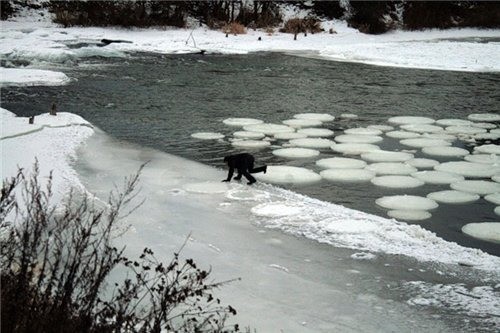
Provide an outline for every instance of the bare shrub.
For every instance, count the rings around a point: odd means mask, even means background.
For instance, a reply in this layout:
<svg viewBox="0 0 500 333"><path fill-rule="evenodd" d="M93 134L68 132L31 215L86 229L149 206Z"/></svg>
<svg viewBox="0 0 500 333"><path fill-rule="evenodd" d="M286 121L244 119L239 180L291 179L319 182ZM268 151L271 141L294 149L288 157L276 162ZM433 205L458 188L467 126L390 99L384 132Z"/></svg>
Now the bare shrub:
<svg viewBox="0 0 500 333"><path fill-rule="evenodd" d="M120 217L126 207L136 195L135 187L138 183L139 173L126 179L121 190L112 192L105 208L95 207L95 201L87 195L78 196L73 192L60 206L52 206L52 174L48 178L47 186L42 187L37 163L30 177L21 169L15 177L4 180L1 190L0 204L1 290L1 332L158 332L166 330L170 332L239 331L239 326L225 327L225 321L228 316L236 314L236 310L230 306L224 306L213 295L214 290L227 282L207 282L211 271L199 268L192 259L182 260L177 252L169 263L165 264L158 261L151 250L146 247L138 260L131 260L123 256L123 249L117 249L112 243ZM104 293L111 271L120 267L129 273L122 282L115 283L111 293Z"/></svg>
<svg viewBox="0 0 500 333"><path fill-rule="evenodd" d="M310 33L315 33L323 31L320 21L316 18L312 17L307 17L302 19L300 18L292 18L285 22L284 26L280 30L280 32L287 33L292 33L294 34L312 32Z"/></svg>
<svg viewBox="0 0 500 333"><path fill-rule="evenodd" d="M226 24L223 28L223 32L227 34L231 34L235 35L242 34L246 34L246 28L241 24L237 22L232 22L228 24Z"/></svg>

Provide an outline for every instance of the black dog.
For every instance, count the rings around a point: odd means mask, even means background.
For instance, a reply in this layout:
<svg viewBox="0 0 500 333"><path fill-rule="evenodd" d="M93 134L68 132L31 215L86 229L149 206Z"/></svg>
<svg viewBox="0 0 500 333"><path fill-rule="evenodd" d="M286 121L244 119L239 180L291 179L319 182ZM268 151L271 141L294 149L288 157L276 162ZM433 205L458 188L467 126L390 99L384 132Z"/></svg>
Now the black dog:
<svg viewBox="0 0 500 333"><path fill-rule="evenodd" d="M267 169L267 166L257 167L259 168L254 168L254 163L255 159L251 154L245 153L240 154L227 156L223 160L229 168L228 177L222 182L230 182L234 172L234 169L237 169L238 175L233 179L240 180L242 175L246 177L248 181L248 186L256 182L256 179L249 173L257 173L262 172L266 173Z"/></svg>

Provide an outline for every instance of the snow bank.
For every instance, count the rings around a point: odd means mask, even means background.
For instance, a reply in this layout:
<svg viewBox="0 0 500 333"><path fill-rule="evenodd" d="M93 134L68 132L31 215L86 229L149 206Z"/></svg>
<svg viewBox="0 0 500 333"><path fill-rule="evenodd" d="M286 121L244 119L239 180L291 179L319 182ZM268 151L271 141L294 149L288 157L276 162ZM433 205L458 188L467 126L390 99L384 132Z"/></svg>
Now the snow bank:
<svg viewBox="0 0 500 333"><path fill-rule="evenodd" d="M47 70L34 69L18 68L0 68L0 86L33 86L37 85L54 86L67 84L70 80L64 73Z"/></svg>

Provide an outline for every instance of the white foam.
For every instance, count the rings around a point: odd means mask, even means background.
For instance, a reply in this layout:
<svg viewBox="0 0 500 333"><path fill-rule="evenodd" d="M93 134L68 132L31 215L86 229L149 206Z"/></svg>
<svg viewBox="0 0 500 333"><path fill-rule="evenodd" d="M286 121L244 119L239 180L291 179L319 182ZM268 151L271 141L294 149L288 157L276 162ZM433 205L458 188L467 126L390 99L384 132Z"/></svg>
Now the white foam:
<svg viewBox="0 0 500 333"><path fill-rule="evenodd" d="M493 193L500 192L500 184L495 182L480 180L466 180L454 183L449 186L453 189L460 191L482 195L492 194Z"/></svg>
<svg viewBox="0 0 500 333"><path fill-rule="evenodd" d="M411 132L405 131L398 130L394 131L386 132L386 136L393 138L400 139L404 139L417 138L421 136L421 134L415 132Z"/></svg>
<svg viewBox="0 0 500 333"><path fill-rule="evenodd" d="M251 212L255 215L262 217L280 217L291 216L296 215L302 213L303 207L290 204L286 202L274 202L272 203L263 203L256 206L251 209Z"/></svg>
<svg viewBox="0 0 500 333"><path fill-rule="evenodd" d="M445 128L446 132L454 134L468 135L472 135L482 133L486 133L487 131L486 129L470 126L449 126Z"/></svg>
<svg viewBox="0 0 500 333"><path fill-rule="evenodd" d="M499 172L500 172L500 166L496 167L493 167L489 165L464 161L453 161L443 163L434 167L435 170L454 173L467 177L480 178L486 177L488 178Z"/></svg>
<svg viewBox="0 0 500 333"><path fill-rule="evenodd" d="M321 177L327 180L337 182L367 182L371 180L375 175L375 173L368 170L360 169L328 169L320 172Z"/></svg>
<svg viewBox="0 0 500 333"><path fill-rule="evenodd" d="M341 143L375 143L379 142L383 140L383 138L379 136L367 135L366 135L365 135L343 134L345 135L339 135L334 138L335 141Z"/></svg>
<svg viewBox="0 0 500 333"><path fill-rule="evenodd" d="M464 177L460 175L452 173L440 171L420 171L411 174L411 176L425 182L429 184L450 184L456 182L463 181Z"/></svg>
<svg viewBox="0 0 500 333"><path fill-rule="evenodd" d="M238 141L234 141L231 143L234 147L256 149L268 147L272 144L271 143L267 141L251 140L236 140Z"/></svg>
<svg viewBox="0 0 500 333"><path fill-rule="evenodd" d="M321 126L322 122L318 120L308 119L288 119L281 122L286 125L294 128L309 127Z"/></svg>
<svg viewBox="0 0 500 333"><path fill-rule="evenodd" d="M361 128L353 128L344 130L345 135L346 134L357 135L365 135L374 136L381 135L383 132L381 130L370 128L363 128L359 127Z"/></svg>
<svg viewBox="0 0 500 333"><path fill-rule="evenodd" d="M339 143L341 144L336 144L332 146L331 147L332 150L336 152L341 153L348 155L358 155L369 152L380 150L380 147L376 145L370 144L366 144L346 143Z"/></svg>
<svg viewBox="0 0 500 333"><path fill-rule="evenodd" d="M437 161L432 159L420 158L414 158L412 159L407 161L406 164L407 164L420 169L426 169L435 167L435 166L441 164Z"/></svg>
<svg viewBox="0 0 500 333"><path fill-rule="evenodd" d="M265 182L276 184L295 184L297 185L314 183L321 180L321 176L314 172L308 169L299 167L287 166L268 166L266 174L259 173L254 175L258 180Z"/></svg>
<svg viewBox="0 0 500 333"><path fill-rule="evenodd" d="M358 115L350 113L342 113L340 116L340 118L345 119L354 119L358 118Z"/></svg>
<svg viewBox="0 0 500 333"><path fill-rule="evenodd" d="M394 130L394 127L389 125L370 125L366 127L369 129L374 129L379 130L383 132L391 131Z"/></svg>
<svg viewBox="0 0 500 333"><path fill-rule="evenodd" d="M455 204L462 204L471 203L478 200L480 197L478 194L462 192L463 191L449 190L442 190L444 191L433 192L428 194L426 197L440 203Z"/></svg>
<svg viewBox="0 0 500 333"><path fill-rule="evenodd" d="M259 201L266 200L270 198L270 193L265 191L257 190L247 186L247 188L243 189L233 189L226 192L226 198L237 201Z"/></svg>
<svg viewBox="0 0 500 333"><path fill-rule="evenodd" d="M408 175L417 171L417 169L409 165L403 163L395 162L381 162L375 163L369 165L364 169L375 172L378 175Z"/></svg>
<svg viewBox="0 0 500 333"><path fill-rule="evenodd" d="M483 145L474 147L474 151L475 153L477 152L487 154L495 154L500 155L500 145L492 144L485 144L487 145Z"/></svg>
<svg viewBox="0 0 500 333"><path fill-rule="evenodd" d="M499 164L500 166L500 155L492 154L472 154L474 155L469 155L464 157L465 160L471 162L475 163L488 164Z"/></svg>
<svg viewBox="0 0 500 333"><path fill-rule="evenodd" d="M186 191L194 193L207 194L212 194L223 193L227 192L230 188L230 185L227 183L217 182L213 182L207 181L209 182L191 183L185 184L183 187Z"/></svg>
<svg viewBox="0 0 500 333"><path fill-rule="evenodd" d="M361 169L366 166L366 162L361 160L350 158L335 157L331 158L321 159L316 161L316 165L322 168L329 169Z"/></svg>
<svg viewBox="0 0 500 333"><path fill-rule="evenodd" d="M485 129L495 129L497 126L495 124L486 122L474 122L476 123L472 123L471 126L476 127L482 128Z"/></svg>
<svg viewBox="0 0 500 333"><path fill-rule="evenodd" d="M424 197L409 195L396 195L394 196L387 196L380 198L376 200L376 204L382 207L393 210L429 210L437 208L438 204L433 200Z"/></svg>
<svg viewBox="0 0 500 333"><path fill-rule="evenodd" d="M424 147L422 150L423 153L429 155L433 156L450 157L462 157L470 154L468 150L461 148L456 147L440 146L434 146L432 147Z"/></svg>
<svg viewBox="0 0 500 333"><path fill-rule="evenodd" d="M191 137L198 139L204 140L208 140L221 139L225 137L222 133L214 132L199 132L191 134Z"/></svg>
<svg viewBox="0 0 500 333"><path fill-rule="evenodd" d="M370 152L361 154L361 158L366 161L371 162L404 162L413 159L413 154L402 152L385 151L381 150L379 151Z"/></svg>
<svg viewBox="0 0 500 333"><path fill-rule="evenodd" d="M407 124L405 125L401 125L400 127L404 130L412 132L423 133L433 133L442 132L444 129L442 127L428 124Z"/></svg>
<svg viewBox="0 0 500 333"><path fill-rule="evenodd" d="M500 243L500 222L482 222L478 223L471 223L467 224L462 227L462 232L472 237L483 240L496 243Z"/></svg>
<svg viewBox="0 0 500 333"><path fill-rule="evenodd" d="M323 122L327 122L332 121L336 118L335 117L329 114L323 113L298 113L300 114L296 114L292 117L299 119L306 119L317 120Z"/></svg>
<svg viewBox="0 0 500 333"><path fill-rule="evenodd" d="M309 158L317 156L321 153L320 152L316 150L305 148L283 148L281 149L277 149L272 151L272 154L277 156L291 159L302 158Z"/></svg>
<svg viewBox="0 0 500 333"><path fill-rule="evenodd" d="M500 190L498 193L494 193L486 195L484 198L486 200L496 205L500 205Z"/></svg>
<svg viewBox="0 0 500 333"><path fill-rule="evenodd" d="M334 132L328 129L318 128L305 128L303 129L299 129L297 132L301 134L303 134L309 137L328 137L333 136Z"/></svg>
<svg viewBox="0 0 500 333"><path fill-rule="evenodd" d="M47 70L20 68L8 68L0 67L0 86L49 86L64 85L71 81L65 73Z"/></svg>
<svg viewBox="0 0 500 333"><path fill-rule="evenodd" d="M291 132L286 132L284 133L278 133L274 134L274 138L276 139L283 140L288 140L295 139L306 138L307 136L307 135L303 133Z"/></svg>
<svg viewBox="0 0 500 333"><path fill-rule="evenodd" d="M238 127L242 127L250 125L262 124L263 122L262 120L251 118L228 118L221 121L225 124L229 126Z"/></svg>
<svg viewBox="0 0 500 333"><path fill-rule="evenodd" d="M377 186L392 188L413 188L418 187L424 185L424 182L418 179L408 176L388 175L390 176L382 176L371 179L371 183Z"/></svg>
<svg viewBox="0 0 500 333"><path fill-rule="evenodd" d="M242 128L246 131L261 132L267 135L273 135L279 133L294 132L294 129L288 126L279 124L265 123L260 124L248 125L247 125Z"/></svg>
<svg viewBox="0 0 500 333"><path fill-rule="evenodd" d="M305 148L314 148L323 149L328 148L334 144L335 144L335 142L331 140L322 138L305 138L301 139L294 139L290 140L290 144L294 146Z"/></svg>
<svg viewBox="0 0 500 333"><path fill-rule="evenodd" d="M233 133L233 136L237 138L250 139L261 139L265 137L265 134L263 133L258 132L242 131L238 131Z"/></svg>
<svg viewBox="0 0 500 333"><path fill-rule="evenodd" d="M411 124L431 124L435 122L435 120L427 117L413 116L395 116L397 117L392 117L387 120L391 123L392 123L400 125Z"/></svg>
<svg viewBox="0 0 500 333"><path fill-rule="evenodd" d="M416 148L421 148L435 146L449 146L452 144L448 141L439 139L421 138L415 138L413 139L404 139L399 142L403 145L408 146Z"/></svg>
<svg viewBox="0 0 500 333"><path fill-rule="evenodd" d="M402 220L413 221L418 221L427 219L431 217L432 215L428 211L422 210L391 210L387 212L387 215L393 218Z"/></svg>
<svg viewBox="0 0 500 333"><path fill-rule="evenodd" d="M469 126L473 123L471 121L467 120L452 118L448 118L444 119L440 119L436 121L436 124L444 126Z"/></svg>
<svg viewBox="0 0 500 333"><path fill-rule="evenodd" d="M467 118L472 121L483 122L495 122L500 121L500 114L492 113L483 113L481 114L477 113L475 114L469 114Z"/></svg>

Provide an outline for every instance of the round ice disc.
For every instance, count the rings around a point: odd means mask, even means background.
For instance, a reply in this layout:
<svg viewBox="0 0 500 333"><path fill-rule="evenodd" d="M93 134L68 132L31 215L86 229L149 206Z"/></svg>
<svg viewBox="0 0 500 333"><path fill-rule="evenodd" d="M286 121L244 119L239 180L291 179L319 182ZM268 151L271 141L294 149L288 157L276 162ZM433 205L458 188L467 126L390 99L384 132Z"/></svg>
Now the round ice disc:
<svg viewBox="0 0 500 333"><path fill-rule="evenodd" d="M220 133L212 132L199 132L191 134L191 137L198 139L205 140L209 140L220 139L224 138L224 135Z"/></svg>
<svg viewBox="0 0 500 333"><path fill-rule="evenodd" d="M423 133L433 133L440 132L444 130L442 127L428 124L405 124L407 125L402 125L400 126L403 130L412 132Z"/></svg>
<svg viewBox="0 0 500 333"><path fill-rule="evenodd" d="M487 131L486 129L470 126L449 126L445 128L445 131L449 133L454 134L471 135L481 133L486 133Z"/></svg>
<svg viewBox="0 0 500 333"><path fill-rule="evenodd" d="M297 185L314 183L321 180L321 176L318 174L308 169L299 167L285 166L268 166L266 174L260 173L254 174L255 178L261 181L276 184L293 184Z"/></svg>
<svg viewBox="0 0 500 333"><path fill-rule="evenodd" d="M323 113L298 113L300 114L296 114L292 117L299 119L306 119L317 120L323 122L327 122L332 121L336 118L335 117L329 114Z"/></svg>
<svg viewBox="0 0 500 333"><path fill-rule="evenodd" d="M293 132L294 132L294 129L288 126L279 124L263 123L261 124L257 124L244 126L243 129L246 131L260 132L265 134L268 135L273 135L278 133Z"/></svg>
<svg viewBox="0 0 500 333"><path fill-rule="evenodd" d="M431 147L424 147L422 150L423 153L429 155L433 156L448 157L462 157L470 154L468 150L456 147L442 146L435 146Z"/></svg>
<svg viewBox="0 0 500 333"><path fill-rule="evenodd" d="M403 145L408 146L416 148L421 148L435 146L449 146L452 144L451 143L445 140L436 139L422 138L416 138L412 139L404 139L399 142Z"/></svg>
<svg viewBox="0 0 500 333"><path fill-rule="evenodd" d="M256 132L242 131L238 131L233 133L233 136L237 138L248 139L261 139L265 137L265 135L264 133Z"/></svg>
<svg viewBox="0 0 500 333"><path fill-rule="evenodd" d="M335 144L335 142L331 140L322 138L305 138L301 139L296 139L290 140L290 144L294 146L305 148L314 148L323 149L328 148L334 144Z"/></svg>
<svg viewBox="0 0 500 333"><path fill-rule="evenodd" d="M455 204L462 204L471 203L478 200L480 197L478 194L462 192L463 191L449 190L442 191L434 192L428 194L426 197L440 203Z"/></svg>
<svg viewBox="0 0 500 333"><path fill-rule="evenodd" d="M413 158L413 154L403 152L399 152L387 151L380 150L361 154L361 158L366 161L371 162L404 162L409 160Z"/></svg>
<svg viewBox="0 0 500 333"><path fill-rule="evenodd" d="M475 153L494 154L500 155L500 145L492 144L485 144L487 145L483 145L474 147L474 151Z"/></svg>
<svg viewBox="0 0 500 333"><path fill-rule="evenodd" d="M375 143L379 142L383 140L383 138L379 136L367 135L366 135L365 135L343 134L345 135L339 135L334 138L335 141L341 143Z"/></svg>
<svg viewBox="0 0 500 333"><path fill-rule="evenodd" d="M341 153L348 155L359 155L363 153L379 150L380 150L380 147L372 144L367 144L345 143L339 143L341 144L336 144L331 146L331 149L336 152Z"/></svg>
<svg viewBox="0 0 500 333"><path fill-rule="evenodd" d="M475 122L477 123L472 123L471 126L486 129L493 129L497 127L495 124L486 122Z"/></svg>
<svg viewBox="0 0 500 333"><path fill-rule="evenodd" d="M380 198L376 200L376 204L382 207L393 210L429 210L437 208L438 204L434 200L423 197L410 195L396 195L394 196L387 196Z"/></svg>
<svg viewBox="0 0 500 333"><path fill-rule="evenodd" d="M497 243L500 243L500 222L483 222L479 223L471 223L467 224L462 227L462 232L472 237L486 241Z"/></svg>
<svg viewBox="0 0 500 333"><path fill-rule="evenodd" d="M449 118L445 119L440 119L436 121L436 124L443 126L469 126L473 123L471 121L467 120L452 118Z"/></svg>
<svg viewBox="0 0 500 333"><path fill-rule="evenodd" d="M271 145L270 142L266 141L252 140L237 140L239 141L234 141L231 143L234 147L245 148L251 148L256 149L263 148L267 147Z"/></svg>
<svg viewBox="0 0 500 333"><path fill-rule="evenodd" d="M392 117L388 119L389 122L395 124L401 125L410 124L431 124L435 122L435 120L430 118L417 116L395 116L397 117Z"/></svg>
<svg viewBox="0 0 500 333"><path fill-rule="evenodd" d="M320 152L316 150L304 148L284 148L282 149L277 149L272 151L272 154L281 157L290 159L305 158L309 158L317 156L321 153Z"/></svg>
<svg viewBox="0 0 500 333"><path fill-rule="evenodd" d="M320 172L320 175L325 179L330 181L339 182L366 182L371 180L375 175L375 173L367 170L361 169L328 169Z"/></svg>
<svg viewBox="0 0 500 333"><path fill-rule="evenodd" d="M439 164L439 162L435 160L431 159L421 158L413 158L413 159L406 161L406 164L410 165L419 169L427 169L432 168Z"/></svg>
<svg viewBox="0 0 500 333"><path fill-rule="evenodd" d="M430 184L450 184L456 182L463 181L464 177L460 175L452 173L440 171L420 171L411 174L411 176L424 182Z"/></svg>
<svg viewBox="0 0 500 333"><path fill-rule="evenodd" d="M491 177L493 181L500 183L500 173L499 175L495 175Z"/></svg>
<svg viewBox="0 0 500 333"><path fill-rule="evenodd" d="M400 220L415 221L424 220L430 218L432 215L428 212L424 210L391 210L387 212L388 216Z"/></svg>
<svg viewBox="0 0 500 333"><path fill-rule="evenodd" d="M340 116L340 118L345 119L354 119L358 118L358 115L350 113L342 113Z"/></svg>
<svg viewBox="0 0 500 333"><path fill-rule="evenodd" d="M421 138L439 139L451 142L453 142L457 140L457 138L455 135L446 133L424 133Z"/></svg>
<svg viewBox="0 0 500 333"><path fill-rule="evenodd" d="M359 127L361 128L353 128L344 130L345 135L346 134L357 135L369 135L374 136L381 135L382 133L382 131L377 129L369 128L363 128Z"/></svg>
<svg viewBox="0 0 500 333"><path fill-rule="evenodd" d="M308 119L291 119L287 120L283 120L283 124L294 128L309 127L321 126L322 122L318 120Z"/></svg>
<svg viewBox="0 0 500 333"><path fill-rule="evenodd" d="M385 125L370 125L366 127L369 129L374 129L379 130L383 132L391 131L395 129L394 128L393 126Z"/></svg>
<svg viewBox="0 0 500 333"><path fill-rule="evenodd" d="M495 214L500 216L500 206L499 206L495 208L494 211Z"/></svg>
<svg viewBox="0 0 500 333"><path fill-rule="evenodd" d="M318 128L304 128L298 130L297 133L303 134L309 137L328 137L333 136L334 132L328 129Z"/></svg>
<svg viewBox="0 0 500 333"><path fill-rule="evenodd" d="M295 139L306 138L307 136L307 135L303 133L291 132L286 132L284 133L278 133L274 134L274 138L276 139L283 140L290 140Z"/></svg>
<svg viewBox="0 0 500 333"><path fill-rule="evenodd" d="M221 121L225 124L229 126L238 127L243 127L249 125L262 124L263 122L262 120L251 118L228 118Z"/></svg>
<svg viewBox="0 0 500 333"><path fill-rule="evenodd" d="M468 119L472 121L483 122L495 122L500 121L500 114L492 113L481 113L483 114L475 113L477 114L472 114L468 115Z"/></svg>
<svg viewBox="0 0 500 333"><path fill-rule="evenodd" d="M394 131L386 132L386 136L397 139L407 139L416 138L421 136L421 134L415 132L411 132L405 131L398 130Z"/></svg>
<svg viewBox="0 0 500 333"><path fill-rule="evenodd" d="M487 164L475 163L464 161L453 161L443 163L434 167L435 170L440 171L448 172L458 174L466 177L477 178L487 178L491 177L495 174L500 172L500 166L496 167L491 167L493 166Z"/></svg>
<svg viewBox="0 0 500 333"><path fill-rule="evenodd" d="M418 187L424 185L424 182L415 178L408 176L395 176L392 175L388 176L384 176L376 177L371 179L371 183L377 186L392 188L413 188Z"/></svg>
<svg viewBox="0 0 500 333"><path fill-rule="evenodd" d="M493 193L500 192L500 183L493 182L489 181L479 180L463 180L465 181L456 182L451 184L450 187L455 190L460 191L482 195L492 194Z"/></svg>
<svg viewBox="0 0 500 333"><path fill-rule="evenodd" d="M350 158L335 157L331 158L321 159L316 161L316 165L322 168L329 169L361 169L366 166L366 162L361 160Z"/></svg>
<svg viewBox="0 0 500 333"><path fill-rule="evenodd" d="M485 196L485 200L486 200L496 205L500 205L500 191L499 193L495 193L489 194Z"/></svg>
<svg viewBox="0 0 500 333"><path fill-rule="evenodd" d="M500 155L492 154L475 154L473 155L469 155L464 157L465 160L471 162L475 163L488 164L499 164L500 166Z"/></svg>
<svg viewBox="0 0 500 333"><path fill-rule="evenodd" d="M369 165L364 169L374 172L378 175L408 175L417 171L417 169L409 165L403 163L395 162L381 162L375 163Z"/></svg>

